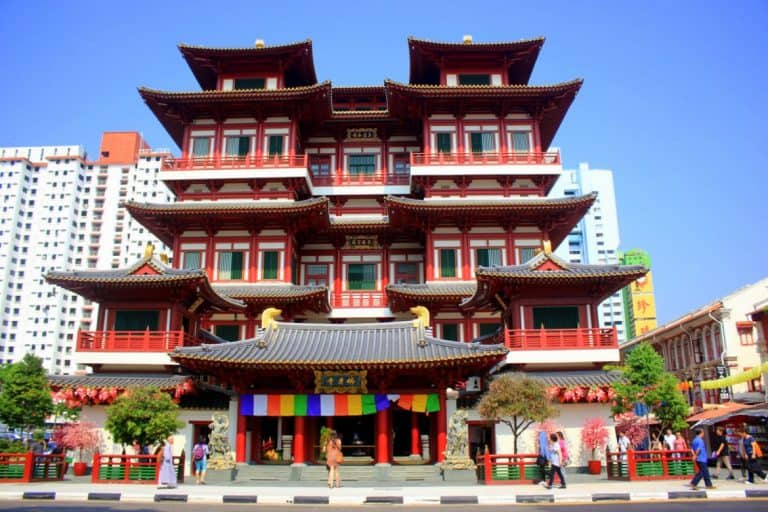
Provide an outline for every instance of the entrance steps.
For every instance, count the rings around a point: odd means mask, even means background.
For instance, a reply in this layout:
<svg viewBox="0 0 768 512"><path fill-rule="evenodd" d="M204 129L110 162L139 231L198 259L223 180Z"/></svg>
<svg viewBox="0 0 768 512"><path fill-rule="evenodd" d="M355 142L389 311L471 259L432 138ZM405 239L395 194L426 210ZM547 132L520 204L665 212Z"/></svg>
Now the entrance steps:
<svg viewBox="0 0 768 512"><path fill-rule="evenodd" d="M395 482L432 483L443 482L439 468L434 465L400 465L384 466L362 465L343 465L341 469L342 482L366 482L370 483L385 482ZM328 474L324 465L310 465L293 467L289 465L253 465L239 464L236 480L242 483L287 482L294 481L317 482L326 482Z"/></svg>

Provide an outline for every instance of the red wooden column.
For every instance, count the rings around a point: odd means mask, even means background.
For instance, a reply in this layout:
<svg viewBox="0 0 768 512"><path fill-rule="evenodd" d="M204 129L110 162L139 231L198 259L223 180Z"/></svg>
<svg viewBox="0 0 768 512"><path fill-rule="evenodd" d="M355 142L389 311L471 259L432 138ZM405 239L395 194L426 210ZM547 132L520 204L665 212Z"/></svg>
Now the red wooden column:
<svg viewBox="0 0 768 512"><path fill-rule="evenodd" d="M293 281L293 269L292 265L293 261L294 243L294 234L292 230L288 228L287 233L288 235L286 239L285 254L285 258L283 272L283 281L290 283L294 282Z"/></svg>
<svg viewBox="0 0 768 512"><path fill-rule="evenodd" d="M421 448L419 428L418 415L416 412L412 412L411 419L411 456L419 456L421 453Z"/></svg>
<svg viewBox="0 0 768 512"><path fill-rule="evenodd" d="M238 416L237 420L236 443L236 462L241 463L246 462L246 438L247 418L239 412L240 408L238 402Z"/></svg>
<svg viewBox="0 0 768 512"><path fill-rule="evenodd" d="M377 411L376 415L375 464L389 464L389 430L388 413L389 409L385 409Z"/></svg>
<svg viewBox="0 0 768 512"><path fill-rule="evenodd" d="M432 226L425 226L425 257L426 255L425 281L430 281L436 279L434 268L434 253L432 229Z"/></svg>
<svg viewBox="0 0 768 512"><path fill-rule="evenodd" d="M214 235L215 233L213 229L207 231L206 251L205 256L205 263L206 273L209 280L214 280L214 270L215 250Z"/></svg>
<svg viewBox="0 0 768 512"><path fill-rule="evenodd" d="M445 387L441 386L439 394L439 402L440 408L437 413L436 422L437 433L436 438L436 452L437 461L440 462L444 461L444 452L447 446L447 435L446 431L447 427L446 398Z"/></svg>
<svg viewBox="0 0 768 512"><path fill-rule="evenodd" d="M306 462L305 447L306 419L304 416L294 416L294 423L293 454L293 464L302 464Z"/></svg>

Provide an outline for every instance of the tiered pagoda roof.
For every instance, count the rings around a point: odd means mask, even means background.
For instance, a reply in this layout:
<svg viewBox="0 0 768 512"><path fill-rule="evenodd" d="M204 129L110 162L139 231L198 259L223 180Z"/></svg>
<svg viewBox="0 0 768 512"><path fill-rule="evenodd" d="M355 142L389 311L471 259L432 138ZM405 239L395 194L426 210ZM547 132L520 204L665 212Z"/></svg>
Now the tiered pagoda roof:
<svg viewBox="0 0 768 512"><path fill-rule="evenodd" d="M572 296L577 297L588 296L600 302L613 293L646 274L649 270L641 265L629 265L608 264L596 265L569 263L546 251L540 253L524 264L509 266L479 267L476 269L477 289L474 295L460 304L463 310L473 310L487 306L503 308L499 300L507 304L512 300L519 297L532 298L544 298Z"/></svg>
<svg viewBox="0 0 768 512"><path fill-rule="evenodd" d="M417 304L423 305L431 309L438 309L442 306L455 306L464 300L474 295L477 285L473 282L459 282L411 284L392 284L387 286L386 291L389 298L390 309L395 312L408 310L412 306Z"/></svg>
<svg viewBox="0 0 768 512"><path fill-rule="evenodd" d="M471 344L434 338L429 329L424 329L418 321L360 324L318 324L274 322L266 329L260 330L255 338L231 343L193 347L177 347L169 356L184 367L199 371L225 373L232 367L282 372L292 370L337 370L360 369L383 370L399 369L419 371L430 368L459 369L470 372L489 367L505 358L507 350L502 344L494 345Z"/></svg>
<svg viewBox="0 0 768 512"><path fill-rule="evenodd" d="M247 48L219 48L179 44L179 49L199 83L204 90L211 90L216 88L219 75L223 73L238 74L264 70L284 72L287 87L313 85L317 82L312 53L312 43L310 39L300 42L271 46L258 46Z"/></svg>
<svg viewBox="0 0 768 512"><path fill-rule="evenodd" d="M279 200L261 201L195 201L165 204L157 203L126 202L125 206L132 216L167 245L172 243L174 233L178 233L186 229L203 228L211 226L227 226L227 229L251 229L255 227L278 226L285 226L290 223L300 223L308 228L325 229L329 226L328 213L328 198L320 197L297 201L283 201Z"/></svg>
<svg viewBox="0 0 768 512"><path fill-rule="evenodd" d="M485 66L496 66L499 62L503 62L507 73L508 84L527 84L540 51L545 41L543 37L512 42L466 43L437 42L409 37L408 41L410 56L410 74L409 83L414 84L438 84L440 80L440 66L450 65L451 68L459 69L474 68Z"/></svg>
<svg viewBox="0 0 768 512"><path fill-rule="evenodd" d="M540 130L542 151L548 148L584 80L578 79L568 82L547 86L512 85L506 86L488 86L484 85L468 86L418 85L402 84L389 80L385 81L389 110L393 116L410 116L423 117L438 113L453 114L457 112L470 113L494 113L501 117L514 112L522 112L540 116Z"/></svg>
<svg viewBox="0 0 768 512"><path fill-rule="evenodd" d="M389 196L385 198L390 221L393 226L411 225L415 222L431 226L453 224L461 226L470 225L491 225L514 226L527 225L540 226L549 236L555 246L559 244L584 215L596 199L597 193L582 196L550 199L542 198L514 198L495 199L473 198L449 199L430 199L426 200Z"/></svg>
<svg viewBox="0 0 768 512"><path fill-rule="evenodd" d="M328 300L328 286L318 286L283 284L241 283L231 284L224 284L218 283L212 286L218 292L228 297L241 301L257 313L268 307L277 306L287 314L308 311L328 313L331 309Z"/></svg>
<svg viewBox="0 0 768 512"><path fill-rule="evenodd" d="M220 294L212 288L205 271L201 269L175 269L168 266L150 253L129 267L109 270L82 270L65 272L59 271L50 272L45 276L46 282L59 286L95 302L101 302L119 297L124 300L146 300L149 292L153 300L179 301L179 291L183 290L191 301L199 297L204 299L207 308L225 311L242 311L245 306L243 302ZM206 306L200 306L198 310L206 309Z"/></svg>

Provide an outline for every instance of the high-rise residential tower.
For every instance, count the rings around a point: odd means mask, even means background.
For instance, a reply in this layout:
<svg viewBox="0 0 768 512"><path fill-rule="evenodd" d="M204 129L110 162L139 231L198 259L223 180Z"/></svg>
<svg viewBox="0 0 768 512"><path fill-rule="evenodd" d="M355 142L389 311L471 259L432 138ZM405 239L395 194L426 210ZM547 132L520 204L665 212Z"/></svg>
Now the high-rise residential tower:
<svg viewBox="0 0 768 512"><path fill-rule="evenodd" d="M43 277L50 269L117 267L140 256L147 242L152 241L159 246L157 238L125 213L122 203L127 200L170 201L170 193L159 184L157 177L166 153L152 151L137 132L104 132L98 159L87 160L84 148L76 145L63 146L11 147L0 148L0 275L0 364L18 361L28 352L42 358L45 369L51 374L72 373L78 368L71 357L79 328L90 329L95 306L78 295L46 283Z"/></svg>

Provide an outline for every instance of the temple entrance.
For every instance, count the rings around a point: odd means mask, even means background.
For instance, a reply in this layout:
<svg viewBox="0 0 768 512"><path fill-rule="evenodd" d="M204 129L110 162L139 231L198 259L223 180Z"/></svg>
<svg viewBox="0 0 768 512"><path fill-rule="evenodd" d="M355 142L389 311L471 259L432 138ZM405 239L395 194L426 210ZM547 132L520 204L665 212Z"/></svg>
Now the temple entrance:
<svg viewBox="0 0 768 512"><path fill-rule="evenodd" d="M333 427L337 432L341 440L345 457L345 464L353 463L368 464L372 464L375 459L375 415L350 416L338 416L333 418Z"/></svg>
<svg viewBox="0 0 768 512"><path fill-rule="evenodd" d="M470 458L476 462L482 457L485 452L486 448L490 454L496 453L495 448L495 426L494 422L468 421L469 453Z"/></svg>
<svg viewBox="0 0 768 512"><path fill-rule="evenodd" d="M392 407L392 450L393 460L399 463L409 462L412 463L417 463L424 460L421 435L430 433L430 427L429 418L424 413L416 413L396 407ZM430 454L426 454L428 459Z"/></svg>

